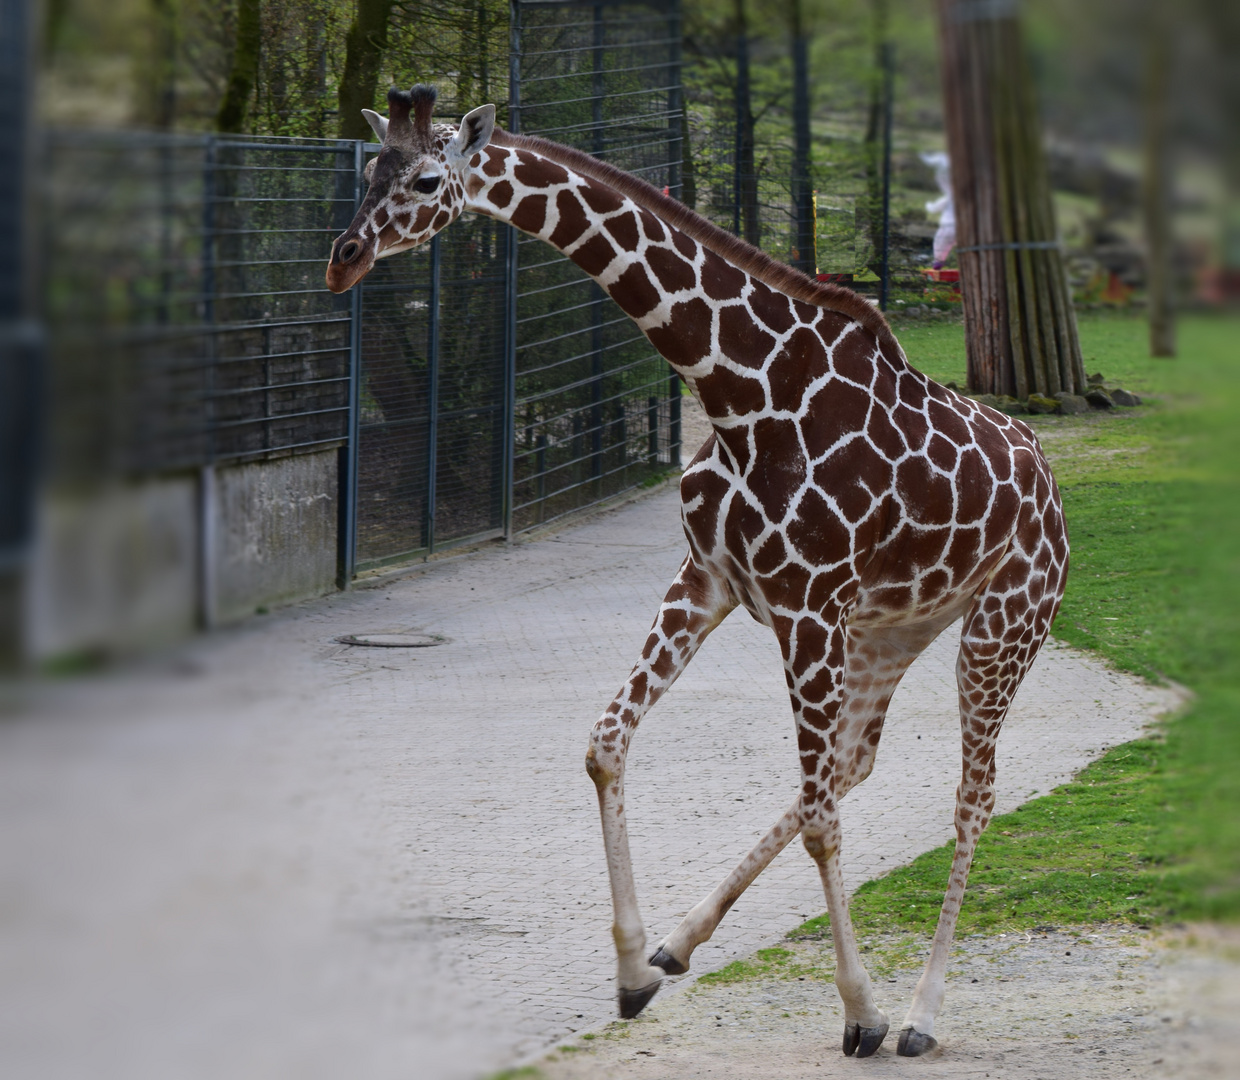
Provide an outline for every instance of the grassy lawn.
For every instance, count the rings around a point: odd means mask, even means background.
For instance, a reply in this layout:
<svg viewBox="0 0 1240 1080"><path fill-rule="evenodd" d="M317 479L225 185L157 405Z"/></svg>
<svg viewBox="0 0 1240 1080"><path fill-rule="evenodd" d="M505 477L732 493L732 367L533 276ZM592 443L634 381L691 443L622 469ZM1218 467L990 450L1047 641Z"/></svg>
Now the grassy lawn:
<svg viewBox="0 0 1240 1080"><path fill-rule="evenodd" d="M1192 315L1181 320L1179 360L1148 359L1144 320L1116 315L1086 315L1080 325L1086 368L1147 397L1144 408L1076 417L1030 417L1055 468L1068 517L1073 551L1067 591L1053 634L1069 644L1096 652L1121 669L1186 685L1197 695L1188 712L1168 722L1157 736L1115 748L1066 786L994 820L980 842L959 927L961 933L1107 921L1141 924L1203 918L1240 919L1240 486L1240 319ZM861 936L889 931L933 932L952 854L949 845L862 887L853 899L852 912ZM910 361L940 381L964 381L962 328L958 325L897 326ZM825 915L796 932L804 938L819 934Z"/></svg>

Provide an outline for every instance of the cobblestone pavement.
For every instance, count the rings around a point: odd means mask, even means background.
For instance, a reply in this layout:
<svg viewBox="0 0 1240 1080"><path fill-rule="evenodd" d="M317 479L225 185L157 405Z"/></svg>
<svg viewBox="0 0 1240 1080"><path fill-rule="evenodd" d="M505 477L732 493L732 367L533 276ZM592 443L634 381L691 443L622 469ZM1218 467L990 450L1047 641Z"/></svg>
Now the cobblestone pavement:
<svg viewBox="0 0 1240 1080"><path fill-rule="evenodd" d="M665 490L539 541L489 549L371 588L306 604L186 644L120 672L19 689L0 728L0 1073L7 1077L467 1077L500 1067L613 1015L609 898L594 795L582 765L588 728L625 676L683 551L675 491ZM798 768L776 641L741 611L727 619L643 726L631 750L628 806L639 893L652 942L672 929L792 801ZM951 630L911 670L893 703L874 775L843 803L849 887L949 838L958 753ZM1133 737L1175 698L1052 643L1025 683L999 743L999 811L1050 789L1108 746ZM823 907L816 871L797 844L780 856L693 959L700 973L769 942ZM423 630L451 639L434 649L361 649L335 643L342 633Z"/></svg>

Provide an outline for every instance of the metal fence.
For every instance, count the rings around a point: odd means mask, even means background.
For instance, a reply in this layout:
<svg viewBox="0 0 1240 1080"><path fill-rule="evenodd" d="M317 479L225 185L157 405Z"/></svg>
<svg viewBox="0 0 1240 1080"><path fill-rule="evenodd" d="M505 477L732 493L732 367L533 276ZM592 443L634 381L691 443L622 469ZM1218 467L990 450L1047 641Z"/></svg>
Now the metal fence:
<svg viewBox="0 0 1240 1080"><path fill-rule="evenodd" d="M678 379L633 324L590 278L538 240L519 236L513 256L515 288L515 426L513 521L515 530L528 529L608 497L680 463L680 389ZM590 152L679 197L681 152L680 9L679 3L593 3L570 0L515 0L511 15L510 125L513 130L543 136Z"/></svg>
<svg viewBox="0 0 1240 1080"><path fill-rule="evenodd" d="M435 551L465 541L505 535L508 526L506 490L508 429L507 354L507 256L513 230L485 218L464 217L422 249L379 262L360 288L356 565L364 568Z"/></svg>
<svg viewBox="0 0 1240 1080"><path fill-rule="evenodd" d="M666 364L606 295L567 260L489 219L466 217L422 250L381 261L360 287L335 297L322 284L331 239L348 225L364 188L362 168L377 147L351 141L52 131L45 140L41 205L51 421L47 478L53 485L86 487L110 477L174 472L341 447L343 574L485 537L511 535L633 487L678 463L680 387ZM511 126L581 145L677 194L680 153L678 5L535 3L512 5Z"/></svg>
<svg viewBox="0 0 1240 1080"><path fill-rule="evenodd" d="M869 104L814 112L813 151L808 166L813 250L799 261L793 117L798 107L788 35L783 25L754 27L743 37L708 36L690 39L684 87L686 106L685 201L720 226L748 240L777 259L817 270L878 298L884 245L883 176L889 179L892 198L887 246L889 286L906 298L922 295L926 283L919 270L930 262L934 225L927 221L921 205L937 194L932 170L907 148L885 160L884 129L891 119L895 56L889 49L883 53L884 70L865 77L877 79ZM809 110L814 103L805 95L798 106ZM750 66L747 80L740 74L745 62Z"/></svg>
<svg viewBox="0 0 1240 1080"><path fill-rule="evenodd" d="M328 294L321 283L324 246L352 213L356 194L355 149L350 143L53 132L48 138L42 210L51 401L48 476L53 484L86 485L106 477L158 473L340 445L346 436L349 401L351 302Z"/></svg>

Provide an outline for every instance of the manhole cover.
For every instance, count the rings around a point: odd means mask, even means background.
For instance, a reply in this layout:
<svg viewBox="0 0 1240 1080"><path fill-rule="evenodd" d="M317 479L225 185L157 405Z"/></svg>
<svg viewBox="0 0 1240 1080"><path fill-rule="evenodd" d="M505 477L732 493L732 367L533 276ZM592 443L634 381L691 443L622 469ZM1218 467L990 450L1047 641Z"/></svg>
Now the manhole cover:
<svg viewBox="0 0 1240 1080"><path fill-rule="evenodd" d="M448 643L450 639L439 634L412 633L376 632L346 635L334 639L340 643L353 646L388 648L420 648L438 646Z"/></svg>

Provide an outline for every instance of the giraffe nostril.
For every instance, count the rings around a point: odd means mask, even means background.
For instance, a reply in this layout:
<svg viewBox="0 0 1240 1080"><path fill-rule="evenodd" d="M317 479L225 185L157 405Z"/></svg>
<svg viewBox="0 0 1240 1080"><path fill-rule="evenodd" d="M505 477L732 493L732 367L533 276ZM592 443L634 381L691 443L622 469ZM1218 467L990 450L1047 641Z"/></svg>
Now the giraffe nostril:
<svg viewBox="0 0 1240 1080"><path fill-rule="evenodd" d="M357 240L353 239L341 246L338 252L338 261L342 263L348 263L353 261L360 254L362 246Z"/></svg>

